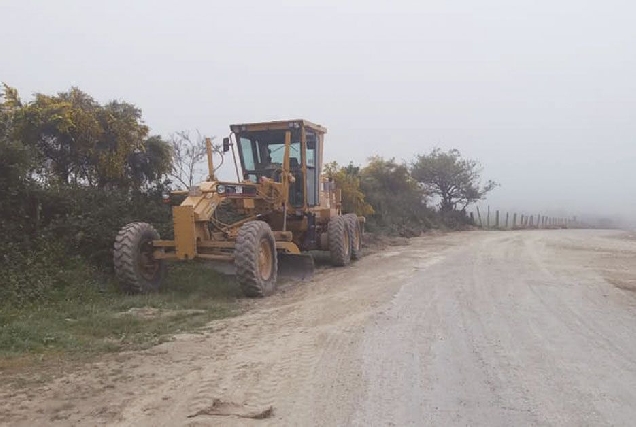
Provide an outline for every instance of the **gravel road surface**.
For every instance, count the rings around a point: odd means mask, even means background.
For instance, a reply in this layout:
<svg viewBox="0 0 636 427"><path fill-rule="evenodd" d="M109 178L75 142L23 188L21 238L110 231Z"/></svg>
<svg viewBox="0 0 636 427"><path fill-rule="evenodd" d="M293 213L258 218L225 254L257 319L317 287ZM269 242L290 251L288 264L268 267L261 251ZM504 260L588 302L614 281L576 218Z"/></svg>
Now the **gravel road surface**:
<svg viewBox="0 0 636 427"><path fill-rule="evenodd" d="M412 239L407 246L391 246L343 269L323 269L311 283L285 285L274 297L246 303L249 309L245 315L212 323L199 333L183 335L146 351L109 356L45 384L15 391L0 386L0 422L9 425L235 426L387 426L636 425L636 236L624 232L589 230L536 230L508 232L463 232Z"/></svg>

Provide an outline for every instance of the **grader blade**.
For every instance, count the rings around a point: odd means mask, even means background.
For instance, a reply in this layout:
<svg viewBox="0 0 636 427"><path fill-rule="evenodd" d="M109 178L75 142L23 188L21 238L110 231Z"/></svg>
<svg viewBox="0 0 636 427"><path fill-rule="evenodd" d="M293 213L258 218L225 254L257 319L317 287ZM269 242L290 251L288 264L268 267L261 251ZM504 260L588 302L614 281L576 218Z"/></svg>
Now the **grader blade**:
<svg viewBox="0 0 636 427"><path fill-rule="evenodd" d="M278 254L278 276L281 278L299 280L310 280L314 275L315 268L313 256L309 254Z"/></svg>

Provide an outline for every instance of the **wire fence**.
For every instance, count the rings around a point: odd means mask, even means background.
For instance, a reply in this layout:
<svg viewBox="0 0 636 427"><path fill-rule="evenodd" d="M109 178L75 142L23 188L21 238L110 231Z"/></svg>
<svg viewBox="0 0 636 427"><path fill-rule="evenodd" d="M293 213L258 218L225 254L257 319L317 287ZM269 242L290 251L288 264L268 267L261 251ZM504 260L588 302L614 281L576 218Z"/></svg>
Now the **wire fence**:
<svg viewBox="0 0 636 427"><path fill-rule="evenodd" d="M578 221L576 217L565 217L523 213L495 210L491 211L490 207L487 208L486 212L482 212L477 206L475 211L469 213L471 219L475 225L483 229L502 230L533 229L551 229L580 228L584 225Z"/></svg>

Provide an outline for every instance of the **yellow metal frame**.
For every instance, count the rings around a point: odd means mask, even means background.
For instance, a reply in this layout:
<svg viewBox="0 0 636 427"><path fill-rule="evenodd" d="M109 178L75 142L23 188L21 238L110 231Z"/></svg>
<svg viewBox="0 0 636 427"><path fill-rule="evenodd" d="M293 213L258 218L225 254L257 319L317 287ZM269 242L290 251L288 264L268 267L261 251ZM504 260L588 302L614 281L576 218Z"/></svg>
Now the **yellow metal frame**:
<svg viewBox="0 0 636 427"><path fill-rule="evenodd" d="M320 149L319 158L323 158L323 138L328 129L305 120L291 120L261 123L250 123L231 125L231 130L235 133L274 130L285 130L285 149L280 183L266 178L256 185L258 192L253 196L236 198L242 202L237 204L249 217L231 224L217 224L213 218L214 211L227 196L217 191L219 185L255 185L247 182L230 183L218 182L214 174L213 153L211 139L206 139L209 173L207 180L187 191L180 191L172 194L188 195L181 204L172 208L175 240L158 240L153 242L155 258L185 260L197 258L232 262L234 258L233 252L236 236L241 225L262 215L278 211L284 218L289 197L290 185L294 180L290 170L290 153L292 129L301 129L301 162L303 185L307 183L306 128L315 132ZM338 192L330 192L327 206L308 207L306 187L304 193L302 210L316 212L320 222L328 221L330 217L340 212L340 196ZM283 220L283 229L274 231L277 252L296 254L300 253L299 247L294 242L294 233L286 229L287 220ZM305 217L302 221L290 224L290 230L303 231L308 227ZM217 227L217 231L210 231L210 223Z"/></svg>

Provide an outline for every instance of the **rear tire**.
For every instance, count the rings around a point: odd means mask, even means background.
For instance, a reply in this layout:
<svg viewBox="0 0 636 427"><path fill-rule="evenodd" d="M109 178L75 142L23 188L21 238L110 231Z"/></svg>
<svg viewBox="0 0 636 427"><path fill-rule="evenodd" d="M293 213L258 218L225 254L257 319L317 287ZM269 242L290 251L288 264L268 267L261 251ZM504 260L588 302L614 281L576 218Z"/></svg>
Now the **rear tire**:
<svg viewBox="0 0 636 427"><path fill-rule="evenodd" d="M130 223L121 229L115 239L113 257L115 274L123 290L130 293L147 293L157 291L160 287L165 275L165 265L163 260L153 258L153 250L152 241L161 239L159 233L148 223Z"/></svg>
<svg viewBox="0 0 636 427"><path fill-rule="evenodd" d="M362 255L362 230L361 225L356 214L345 214L344 217L346 221L350 237L351 245L351 259L356 260L360 259Z"/></svg>
<svg viewBox="0 0 636 427"><path fill-rule="evenodd" d="M341 216L336 216L329 221L328 226L328 237L329 249L331 257L331 261L334 266L345 266L349 264L351 259L351 248L350 235L345 217Z"/></svg>
<svg viewBox="0 0 636 427"><path fill-rule="evenodd" d="M235 252L235 260L238 283L244 295L248 297L262 297L272 294L276 288L277 272L278 268L275 238L269 225L262 221L249 221L240 228L237 236Z"/></svg>

